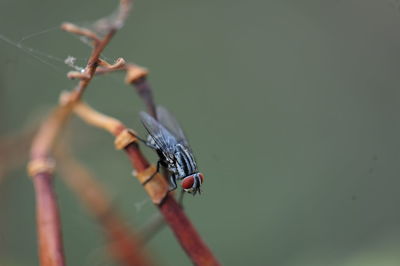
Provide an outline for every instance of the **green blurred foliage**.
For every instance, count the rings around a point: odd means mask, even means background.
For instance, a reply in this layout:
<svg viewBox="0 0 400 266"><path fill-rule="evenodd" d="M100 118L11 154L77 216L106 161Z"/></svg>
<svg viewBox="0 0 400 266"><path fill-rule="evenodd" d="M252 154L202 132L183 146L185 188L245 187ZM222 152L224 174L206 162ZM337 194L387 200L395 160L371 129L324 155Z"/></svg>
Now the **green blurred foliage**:
<svg viewBox="0 0 400 266"><path fill-rule="evenodd" d="M398 1L353 0L349 1L308 0L194 1L171 1L136 1L133 14L105 51L104 56L111 61L119 56L148 68L157 103L167 106L178 118L189 137L201 170L205 173L204 193L200 196L186 198L187 212L208 244L225 265L336 265L351 266L380 265L400 265L400 213L399 209L400 109L400 18ZM17 43L23 39L21 48L0 40L0 133L4 135L19 131L30 121L39 119L56 102L60 92L72 88L76 82L67 80L65 74L70 69L61 62L69 55L79 58L77 64L83 66L90 49L72 35L56 30L60 22L69 21L85 26L115 9L117 1L94 1L2 0L0 4L0 35ZM71 124L74 131L72 147L78 158L94 171L100 180L107 185L115 201L134 228L140 228L156 211L137 182L131 177L131 168L124 154L114 150L111 136L74 119ZM22 167L11 172L0 188L0 265L36 265L37 259L33 186ZM56 180L56 188L61 209L66 253L69 265L111 265L110 259L105 255L105 241L98 226L61 181ZM120 119L144 135L137 113L145 108L132 89L124 85L122 74L96 78L88 89L85 99L96 108ZM189 261L169 230L164 228L148 245L160 265L188 265ZM148 155L155 160L154 154L148 150Z"/></svg>

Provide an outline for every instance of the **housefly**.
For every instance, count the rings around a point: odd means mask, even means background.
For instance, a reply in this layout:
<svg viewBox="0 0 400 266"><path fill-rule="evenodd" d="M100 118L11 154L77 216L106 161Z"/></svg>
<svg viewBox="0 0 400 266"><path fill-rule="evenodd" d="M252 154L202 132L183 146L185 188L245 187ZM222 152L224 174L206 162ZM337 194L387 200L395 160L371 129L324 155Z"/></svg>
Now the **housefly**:
<svg viewBox="0 0 400 266"><path fill-rule="evenodd" d="M184 191L191 193L194 195L198 192L200 193L200 187L203 182L204 177L198 170L192 151L184 134L180 126L176 120L165 108L158 106L156 111L157 115L157 120L145 112L140 112L140 117L143 124L149 134L147 138L146 145L155 150L159 156L159 160L157 164L157 172L159 171L160 165L166 169L169 175L170 189L171 191L177 189L177 181L182 181L181 185Z"/></svg>

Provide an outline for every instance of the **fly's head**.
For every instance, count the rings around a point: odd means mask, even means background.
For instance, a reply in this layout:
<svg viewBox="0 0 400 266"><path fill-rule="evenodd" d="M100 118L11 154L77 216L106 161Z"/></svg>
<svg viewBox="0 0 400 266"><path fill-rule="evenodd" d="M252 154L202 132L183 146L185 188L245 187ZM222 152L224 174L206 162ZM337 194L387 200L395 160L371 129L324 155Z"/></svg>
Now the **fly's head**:
<svg viewBox="0 0 400 266"><path fill-rule="evenodd" d="M194 195L198 192L201 193L200 187L204 180L204 177L202 173L196 173L194 174L183 178L181 185L185 192L186 192L190 193Z"/></svg>

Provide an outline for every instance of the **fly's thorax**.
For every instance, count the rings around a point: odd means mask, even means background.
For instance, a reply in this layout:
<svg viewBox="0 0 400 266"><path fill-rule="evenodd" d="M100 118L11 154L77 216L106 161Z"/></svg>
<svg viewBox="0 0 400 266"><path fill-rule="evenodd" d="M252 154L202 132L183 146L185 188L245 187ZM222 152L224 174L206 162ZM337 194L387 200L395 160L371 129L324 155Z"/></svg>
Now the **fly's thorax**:
<svg viewBox="0 0 400 266"><path fill-rule="evenodd" d="M192 174L197 173L197 168L196 163L192 154L190 150L189 150L181 144L177 144L176 147L175 157L176 161L176 167L178 171L178 175L182 178L183 178Z"/></svg>
<svg viewBox="0 0 400 266"><path fill-rule="evenodd" d="M170 173L174 174L174 175L177 179L181 179L178 174L179 173L177 169L175 164L167 164L167 168Z"/></svg>
<svg viewBox="0 0 400 266"><path fill-rule="evenodd" d="M173 167L175 165L175 161L174 158L169 157L168 154L163 154L163 159L166 163L168 166L169 167Z"/></svg>

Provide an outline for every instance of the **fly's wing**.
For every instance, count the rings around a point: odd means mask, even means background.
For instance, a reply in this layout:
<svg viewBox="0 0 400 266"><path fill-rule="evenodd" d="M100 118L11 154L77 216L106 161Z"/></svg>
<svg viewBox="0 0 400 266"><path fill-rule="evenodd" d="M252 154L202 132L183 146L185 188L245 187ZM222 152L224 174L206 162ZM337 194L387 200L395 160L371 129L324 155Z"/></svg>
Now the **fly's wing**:
<svg viewBox="0 0 400 266"><path fill-rule="evenodd" d="M143 124L146 129L150 135L154 140L155 144L159 147L159 149L166 153L172 157L174 156L176 144L178 143L176 138L161 124L148 114L144 112L140 112L140 117Z"/></svg>
<svg viewBox="0 0 400 266"><path fill-rule="evenodd" d="M173 115L171 115L167 109L161 106L157 106L157 117L160 124L161 124L176 138L177 142L183 145L190 150L190 149L186 136L185 136L183 131L179 124Z"/></svg>

